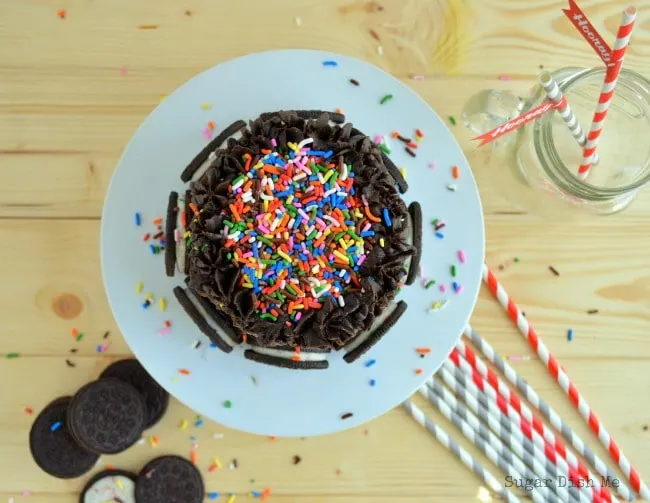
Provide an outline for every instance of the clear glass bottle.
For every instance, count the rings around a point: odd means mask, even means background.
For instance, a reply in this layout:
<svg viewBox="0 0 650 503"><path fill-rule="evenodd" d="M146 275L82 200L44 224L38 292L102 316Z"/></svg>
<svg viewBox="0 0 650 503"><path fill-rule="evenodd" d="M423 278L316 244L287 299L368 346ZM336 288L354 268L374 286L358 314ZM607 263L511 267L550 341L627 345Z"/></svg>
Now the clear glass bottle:
<svg viewBox="0 0 650 503"><path fill-rule="evenodd" d="M563 219L612 214L628 206L640 188L650 180L650 81L635 72L622 70L598 146L599 163L593 166L586 182L579 180L576 175L582 159L582 150L559 115L553 111L482 147L492 150L488 167L474 166L474 169L490 169L489 177L498 192L522 209L547 217ZM481 91L467 102L463 114L464 123L477 133L483 133L539 105L548 99L544 91L537 85L526 100L507 92L491 90ZM564 68L552 73L586 133L589 129L604 77L604 68L585 69L575 68Z"/></svg>

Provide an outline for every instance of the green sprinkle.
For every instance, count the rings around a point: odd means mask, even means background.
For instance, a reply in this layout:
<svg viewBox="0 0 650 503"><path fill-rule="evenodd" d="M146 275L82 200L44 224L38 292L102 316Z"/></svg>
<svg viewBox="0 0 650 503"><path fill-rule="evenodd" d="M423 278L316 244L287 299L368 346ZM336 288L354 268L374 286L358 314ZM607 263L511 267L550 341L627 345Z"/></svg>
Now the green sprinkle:
<svg viewBox="0 0 650 503"><path fill-rule="evenodd" d="M227 255L227 260L231 260L232 258L232 253L228 252Z"/></svg>
<svg viewBox="0 0 650 503"><path fill-rule="evenodd" d="M432 280L428 281L426 285L425 284L425 289L430 289L436 283L435 280Z"/></svg>
<svg viewBox="0 0 650 503"><path fill-rule="evenodd" d="M234 227L235 224L232 222L226 219L223 220L223 221L227 227L231 228Z"/></svg>
<svg viewBox="0 0 650 503"><path fill-rule="evenodd" d="M203 246L202 244L201 251L205 251L207 250L209 246L208 244L204 244Z"/></svg>
<svg viewBox="0 0 650 503"><path fill-rule="evenodd" d="M346 231L339 233L334 236L334 240L337 242L346 235Z"/></svg>
<svg viewBox="0 0 650 503"><path fill-rule="evenodd" d="M451 267L451 273L452 277L456 277L456 267L457 266L453 265Z"/></svg>
<svg viewBox="0 0 650 503"><path fill-rule="evenodd" d="M8 359L15 359L19 357L20 356L19 353L13 352L15 353L8 353L4 356Z"/></svg>
<svg viewBox="0 0 650 503"><path fill-rule="evenodd" d="M440 219L435 218L437 219L433 219L431 222L432 225L435 226L438 224L439 220Z"/></svg>
<svg viewBox="0 0 650 503"><path fill-rule="evenodd" d="M268 259L265 259L259 258L258 261L263 264L268 265L273 265L277 262L276 261Z"/></svg>
<svg viewBox="0 0 650 503"><path fill-rule="evenodd" d="M352 238L357 241L360 241L361 239L355 232L349 229L347 232L348 235Z"/></svg>
<svg viewBox="0 0 650 503"><path fill-rule="evenodd" d="M521 260L517 257L515 257L514 260L515 263L519 263L520 261Z"/></svg>
<svg viewBox="0 0 650 503"><path fill-rule="evenodd" d="M256 480L255 482L255 479L250 479L250 481L248 481L252 484L255 484Z"/></svg>
<svg viewBox="0 0 650 503"><path fill-rule="evenodd" d="M448 118L451 124L455 126L456 124L456 120L453 116L449 116Z"/></svg>
<svg viewBox="0 0 650 503"><path fill-rule="evenodd" d="M393 95L392 94L388 94L381 98L381 99L379 103L382 105L386 103L392 99L393 97Z"/></svg>
<svg viewBox="0 0 650 503"><path fill-rule="evenodd" d="M228 409L232 407L232 402L229 400L227 400L223 402L223 406Z"/></svg>
<svg viewBox="0 0 650 503"><path fill-rule="evenodd" d="M308 241L309 240L313 239L316 235L317 233L318 235L318 231L319 230L315 229L307 236Z"/></svg>
<svg viewBox="0 0 650 503"><path fill-rule="evenodd" d="M265 313L261 315L260 314L260 318L274 321L277 321L277 317L269 313Z"/></svg>
<svg viewBox="0 0 650 503"><path fill-rule="evenodd" d="M259 234L256 238L257 240L262 242L272 247L273 245L272 241L263 236L259 236Z"/></svg>
<svg viewBox="0 0 650 503"><path fill-rule="evenodd" d="M84 337L84 333L82 332L77 335L76 340L78 342L82 341Z"/></svg>
<svg viewBox="0 0 650 503"><path fill-rule="evenodd" d="M285 287L291 294L296 295L297 295L297 293L291 285L290 283L287 283L286 287Z"/></svg>
<svg viewBox="0 0 650 503"><path fill-rule="evenodd" d="M245 176L243 175L241 175L235 179L231 182L231 186L237 185L236 184L240 181L241 181L245 179Z"/></svg>
<svg viewBox="0 0 650 503"><path fill-rule="evenodd" d="M391 153L391 149L389 149L386 145L382 144L380 144L379 147L384 153L389 154Z"/></svg>

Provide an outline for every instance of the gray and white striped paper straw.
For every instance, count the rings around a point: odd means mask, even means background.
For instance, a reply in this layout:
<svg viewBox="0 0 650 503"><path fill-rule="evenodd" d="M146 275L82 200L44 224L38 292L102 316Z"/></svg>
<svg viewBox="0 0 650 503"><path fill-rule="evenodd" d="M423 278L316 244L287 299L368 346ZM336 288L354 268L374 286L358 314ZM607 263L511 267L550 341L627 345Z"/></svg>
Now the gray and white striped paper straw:
<svg viewBox="0 0 650 503"><path fill-rule="evenodd" d="M587 139L583 129L572 110L568 102L569 101L565 101L565 106L557 109L560 116L564 121L580 147L584 147ZM539 75L538 81L546 93L549 99L555 103L561 103L563 95L556 81L549 72L545 71ZM597 154L594 154L593 162L597 164L598 160Z"/></svg>
<svg viewBox="0 0 650 503"><path fill-rule="evenodd" d="M621 496L629 501L635 500L636 496L615 473L610 470L605 462L592 452L581 438L565 423L557 412L545 402L540 397L532 386L528 385L516 372L471 326L467 325L464 332L474 345L488 360L494 364L497 368L523 395L550 423L556 430L561 432L563 436L576 450L601 476L611 480L618 480L619 485L616 489ZM486 378L488 371L486 364L477 357L476 362L476 368L479 374ZM499 379L498 384L500 392L508 389L507 385ZM460 353L465 355L461 343L456 347Z"/></svg>
<svg viewBox="0 0 650 503"><path fill-rule="evenodd" d="M492 432L485 430L486 435L480 434L479 426L485 427L474 416L472 423L463 419L451 409L450 405L445 402L443 398L432 391L423 387L418 390L426 399L434 405L443 416L451 422L463 433L465 437L478 447L491 461L499 466L508 475L521 479L520 473L530 480L534 481L542 477L532 472L518 457L512 454ZM530 496L536 501L555 503L561 500L546 487L531 488ZM562 501L569 502L568 495Z"/></svg>
<svg viewBox="0 0 650 503"><path fill-rule="evenodd" d="M428 399L432 392L441 399L462 419L475 429L482 438L487 439L494 436L490 429L500 438L502 442L536 474L541 478L551 479L551 487L558 496L561 501L575 503L575 502L588 503L589 499L585 495L582 500L578 491L572 487L558 487L557 482L559 474L555 466L544 457L543 453L536 452L533 445L528 439L524 438L524 442L517 441L510 433L510 424L506 423L505 427L474 401L473 413L437 380L430 378L426 382L428 389Z"/></svg>
<svg viewBox="0 0 650 503"><path fill-rule="evenodd" d="M517 417L515 411L511 410L514 414L508 415L502 412L494 401L488 399L488 397L479 390L474 383L467 379L464 373L452 365L448 367L443 366L436 375L440 376L448 387L463 400L469 405L469 401L473 399L477 400L486 409L488 414L493 416L502 420L502 425L507 423L511 425L510 432L516 439L520 441L525 437L520 422L520 418ZM531 428L529 432L531 436L530 440L539 452L545 452L547 442L538 432ZM575 468L569 466L569 463L561 455L556 455L554 461L558 469L568 477ZM595 488L580 487L581 491L585 493L589 501L594 501L594 492L599 495L599 491L594 491ZM594 485L599 482L591 477L594 481ZM612 501L616 500L612 496Z"/></svg>
<svg viewBox="0 0 650 503"><path fill-rule="evenodd" d="M405 400L402 405L415 421L425 428L444 446L449 450L483 481L490 489L504 500L510 503L519 503L519 499L513 494L502 486L496 478L479 463L465 450L452 439L447 434L442 428L438 426L425 415L423 411L410 400Z"/></svg>

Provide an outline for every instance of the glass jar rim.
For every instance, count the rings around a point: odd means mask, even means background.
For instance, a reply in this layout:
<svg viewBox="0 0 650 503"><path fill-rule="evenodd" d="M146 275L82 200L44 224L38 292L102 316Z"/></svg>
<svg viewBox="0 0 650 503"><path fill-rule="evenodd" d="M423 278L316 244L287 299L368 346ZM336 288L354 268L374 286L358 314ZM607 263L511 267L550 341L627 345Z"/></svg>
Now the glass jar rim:
<svg viewBox="0 0 650 503"><path fill-rule="evenodd" d="M650 171L645 175L629 184L612 188L602 187L591 184L578 178L562 161L555 147L552 132L552 114L548 113L538 119L539 127L533 129L533 142L540 161L543 165L549 160L542 153L547 150L557 171L566 175L561 180L546 170L560 188L589 200L600 200L613 198L638 189L650 181ZM553 76L559 73L570 73L572 74L557 83L564 94L581 80L598 75L604 75L605 67L595 68L564 67L552 72ZM636 72L622 68L621 75L627 77L633 81L640 81L650 89L650 80ZM546 96L540 85L536 94L531 98L531 102L535 102L540 99L545 100ZM645 162L644 169L650 164L650 158Z"/></svg>

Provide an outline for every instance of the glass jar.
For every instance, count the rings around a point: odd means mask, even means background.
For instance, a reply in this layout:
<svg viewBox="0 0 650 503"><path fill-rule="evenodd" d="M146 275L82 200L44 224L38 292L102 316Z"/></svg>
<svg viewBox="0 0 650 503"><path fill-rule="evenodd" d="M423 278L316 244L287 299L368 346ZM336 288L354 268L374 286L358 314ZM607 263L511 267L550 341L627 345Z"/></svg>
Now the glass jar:
<svg viewBox="0 0 650 503"><path fill-rule="evenodd" d="M620 211L630 204L640 188L650 180L650 81L633 71L622 70L597 148L599 163L592 166L587 181L581 181L576 175L582 160L582 150L557 111L552 111L480 148L492 149L488 165L489 177L498 192L521 208L540 215L562 219L611 214ZM481 134L543 103L548 97L539 85L532 89L530 97L523 99L503 91L487 90L479 92L468 101L463 112L463 120L470 129ZM584 130L588 133L604 78L605 68L584 69L576 68L564 68L552 73Z"/></svg>

